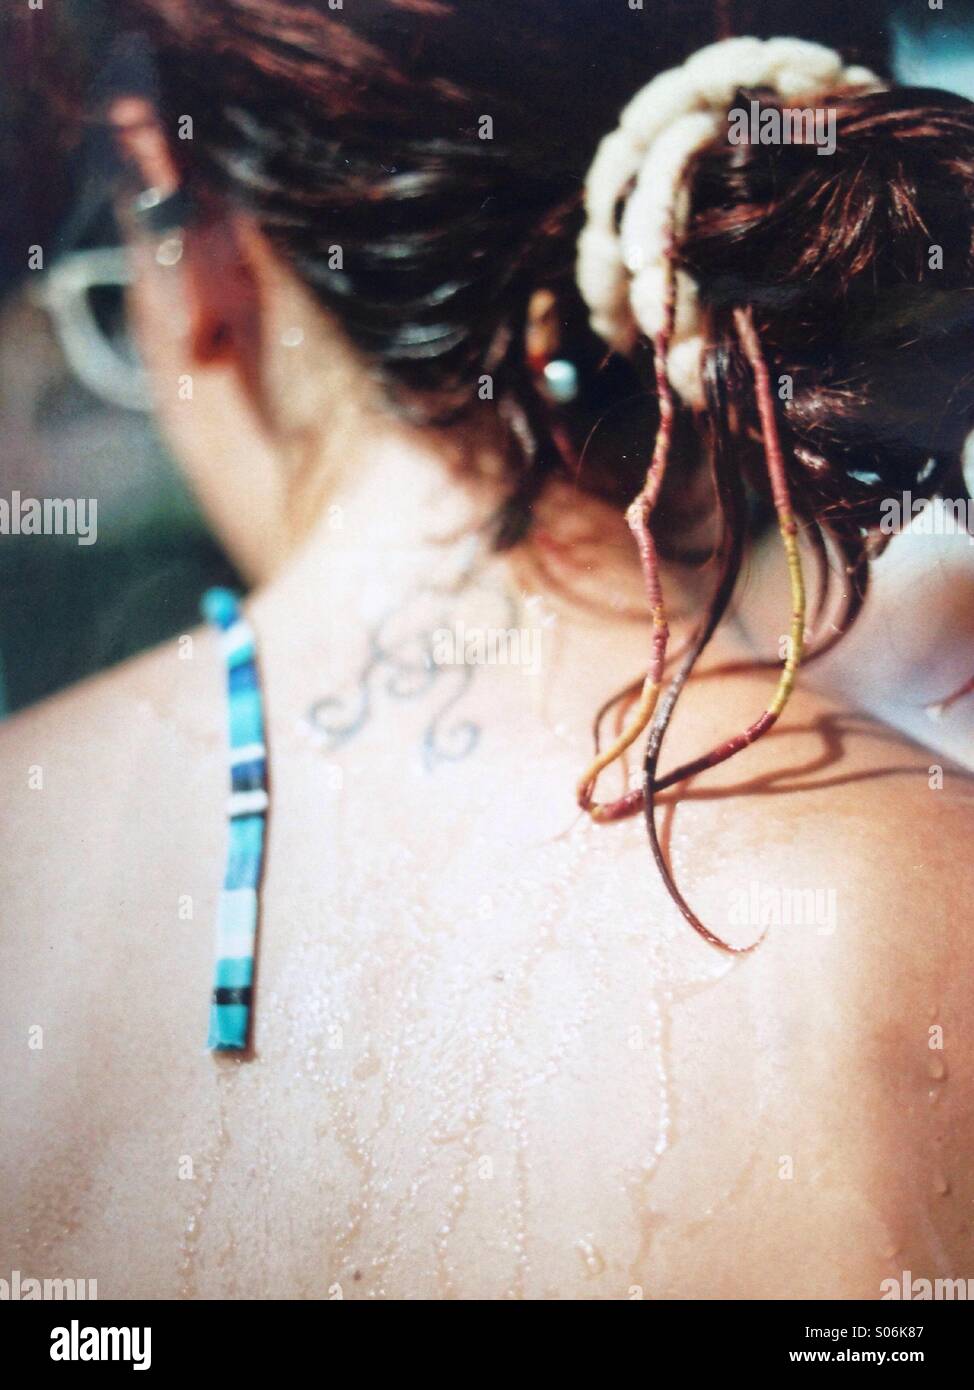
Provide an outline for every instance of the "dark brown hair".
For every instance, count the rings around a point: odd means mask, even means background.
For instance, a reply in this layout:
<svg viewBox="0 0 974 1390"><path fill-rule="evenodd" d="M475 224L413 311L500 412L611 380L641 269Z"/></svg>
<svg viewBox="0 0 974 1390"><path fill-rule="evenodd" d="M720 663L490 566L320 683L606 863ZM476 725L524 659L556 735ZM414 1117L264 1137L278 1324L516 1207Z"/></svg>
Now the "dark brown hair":
<svg viewBox="0 0 974 1390"><path fill-rule="evenodd" d="M782 382L780 412L792 461L792 489L804 514L830 526L876 527L881 500L906 489L934 492L948 480L960 487L960 456L974 401L974 104L945 92L896 89L828 104L835 114L836 151L821 157L813 145L719 144L700 157L690 175L694 211L678 257L698 283L710 318L710 343L718 371L736 374L730 312L735 305L752 304L766 354ZM746 431L740 431L742 463L747 464Z"/></svg>
<svg viewBox="0 0 974 1390"><path fill-rule="evenodd" d="M478 384L485 373L493 379L492 411L506 430L512 495L497 536L502 544L518 539L530 521L530 500L552 473L576 474L582 443L608 407L634 397L652 365L606 358L604 344L591 333L573 280L582 184L600 138L615 125L621 105L650 77L721 34L729 9L748 32L772 33L778 20L776 0L722 7L709 0L648 0L643 9L591 0L354 0L337 9L324 0L126 0L125 15L138 18L152 41L162 116L172 134L184 113L194 118L193 139L172 141L187 183L251 208L278 249L386 380L393 401L436 423L485 418ZM580 369L581 392L555 430L524 355L524 321L531 292L545 285L556 291L564 352ZM582 486L622 506L639 484L641 448L609 448L628 426L631 440L652 438L654 402L642 395L582 461ZM836 21L829 0L810 0L790 28L801 37L837 31L851 57L880 64L879 0L867 0ZM342 247L340 268L329 252ZM482 117L493 123L487 140Z"/></svg>

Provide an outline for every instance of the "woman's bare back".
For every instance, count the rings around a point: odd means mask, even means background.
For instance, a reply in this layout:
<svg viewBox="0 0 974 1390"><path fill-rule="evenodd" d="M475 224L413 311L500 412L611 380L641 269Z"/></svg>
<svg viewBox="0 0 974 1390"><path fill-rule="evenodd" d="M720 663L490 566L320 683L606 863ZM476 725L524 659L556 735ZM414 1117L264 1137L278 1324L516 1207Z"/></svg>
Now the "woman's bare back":
<svg viewBox="0 0 974 1390"><path fill-rule="evenodd" d="M509 668L478 670L432 763L429 730L442 695L395 700L381 681L357 736L323 751L300 728L306 706L281 676L288 655L258 615L264 650L273 792L256 1003L256 1056L242 1062L204 1052L213 924L224 846L225 753L218 649L207 633L162 649L25 714L0 732L6 794L3 861L7 1208L2 1263L36 1277L97 1278L99 1297L589 1298L871 1296L900 1272L964 1275L973 1185L958 1160L970 1148L974 1041L967 1000L973 950L963 908L972 888L964 853L974 827L969 781L896 736L806 693L796 697L780 732L692 787L664 823L664 838L686 892L703 918L740 943L769 932L754 953L734 959L702 943L674 909L649 858L639 822L603 829L576 820L570 795L578 752ZM716 721L742 722L766 694L766 677L691 684L671 756L698 751ZM355 691L356 668L349 662L322 694Z"/></svg>

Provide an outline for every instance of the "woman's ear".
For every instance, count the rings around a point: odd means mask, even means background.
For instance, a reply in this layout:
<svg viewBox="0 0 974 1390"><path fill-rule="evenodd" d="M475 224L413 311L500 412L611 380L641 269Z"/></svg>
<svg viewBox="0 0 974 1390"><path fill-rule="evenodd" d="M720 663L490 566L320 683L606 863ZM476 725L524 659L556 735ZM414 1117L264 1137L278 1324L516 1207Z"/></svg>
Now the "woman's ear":
<svg viewBox="0 0 974 1390"><path fill-rule="evenodd" d="M203 368L223 367L231 370L264 428L273 432L273 416L262 376L264 320L259 268L252 253L252 246L235 217L203 211L195 218L183 234L183 267L187 316L187 345L193 365Z"/></svg>
<svg viewBox="0 0 974 1390"><path fill-rule="evenodd" d="M270 414L261 383L261 307L255 263L234 216L213 205L196 206L183 198L183 226L173 227L168 241L157 257L162 265L181 263L189 354L193 365L203 367L221 365L233 368L259 417L269 426ZM179 175L154 110L143 97L116 98L108 113L123 158L136 170L142 186L153 193L152 209L179 196Z"/></svg>
<svg viewBox="0 0 974 1390"><path fill-rule="evenodd" d="M157 421L221 541L245 578L256 581L269 577L289 548L284 466L262 373L265 308L264 272L255 236L248 236L245 221L214 207L195 207L164 231L154 230L145 216L129 217L132 235L129 250L134 275L128 297L130 321L148 377ZM178 193L176 170L152 108L141 99L127 98L108 112L123 154L153 198L136 200L151 208Z"/></svg>
<svg viewBox="0 0 974 1390"><path fill-rule="evenodd" d="M245 339L248 328L255 326L255 297L252 277L245 272L237 255L225 245L228 229L211 227L194 227L184 240L184 267L190 323L188 333L189 352L194 365L209 366L220 363L233 364L240 348L246 351ZM242 304L247 304L247 311L241 312Z"/></svg>

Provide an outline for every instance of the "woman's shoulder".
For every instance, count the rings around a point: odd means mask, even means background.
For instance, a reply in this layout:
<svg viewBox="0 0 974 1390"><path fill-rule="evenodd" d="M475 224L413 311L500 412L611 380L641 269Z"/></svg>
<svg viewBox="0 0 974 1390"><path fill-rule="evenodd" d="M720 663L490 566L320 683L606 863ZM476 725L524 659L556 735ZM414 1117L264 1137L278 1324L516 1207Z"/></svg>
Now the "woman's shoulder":
<svg viewBox="0 0 974 1390"><path fill-rule="evenodd" d="M762 1212L758 1233L751 1232L750 1296L879 1296L881 1279L901 1268L959 1274L974 1186L966 1156L974 1139L974 1027L970 1007L974 938L968 918L974 897L974 778L942 757L816 694L803 693L791 703L779 729L736 760L685 785L672 812L660 811L663 838L689 902L707 926L737 945L761 944L719 977L718 987L683 992L670 1025L675 1068L682 1070L686 1169L723 1159L734 1172L735 1154L754 1154L737 1194L738 1210ZM701 1128L721 1150L695 1152L696 1118L706 1116ZM740 1269L732 1269L720 1292L742 1287ZM798 1270L788 1254L797 1246L805 1252ZM749 709L761 687L758 681L742 701ZM704 1252L721 1269L721 1249ZM716 1219L713 1234L729 1235Z"/></svg>
<svg viewBox="0 0 974 1390"><path fill-rule="evenodd" d="M755 905L755 879L771 896L818 898L859 921L874 919L878 931L888 931L904 914L925 928L920 938L929 946L974 897L974 870L967 853L974 834L974 776L950 758L819 692L800 690L772 731L737 757L683 785L671 804L674 823L696 824L698 838L713 845L713 872L725 893L731 883ZM752 721L768 691L756 676L741 683L720 713L728 734ZM713 740L713 711L703 681L689 710L689 747L705 746L705 730Z"/></svg>
<svg viewBox="0 0 974 1390"><path fill-rule="evenodd" d="M15 713L0 725L0 758L8 785L16 792L18 780L31 790L52 790L77 772L88 776L93 765L108 766L130 759L134 747L163 749L168 738L190 735L199 739L201 730L219 732L211 714L220 707L221 689L214 636L202 627L83 680ZM85 802L105 787L105 777L97 777Z"/></svg>
<svg viewBox="0 0 974 1390"><path fill-rule="evenodd" d="M120 872L127 858L141 864L147 843L163 856L176 828L189 822L201 787L212 790L215 808L221 805L222 682L213 636L204 628L136 657L37 703L0 724L0 766L6 801L0 876L7 904L7 939L16 927L16 908L29 912L60 893L66 910L91 901L95 886L104 882L109 862Z"/></svg>

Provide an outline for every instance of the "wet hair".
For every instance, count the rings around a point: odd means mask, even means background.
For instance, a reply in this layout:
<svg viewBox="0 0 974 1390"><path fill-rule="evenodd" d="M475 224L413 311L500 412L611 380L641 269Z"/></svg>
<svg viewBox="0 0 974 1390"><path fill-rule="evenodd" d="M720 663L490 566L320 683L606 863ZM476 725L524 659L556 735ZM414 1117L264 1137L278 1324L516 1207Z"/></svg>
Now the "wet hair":
<svg viewBox="0 0 974 1390"><path fill-rule="evenodd" d="M910 491L916 499L944 495L968 501L962 455L974 414L974 103L937 90L900 89L821 101L835 112L836 151L823 158L812 144L732 144L721 138L693 161L684 178L692 203L686 232L672 251L672 262L696 280L707 327L703 369L708 408L698 423L709 443L722 529L720 574L711 604L662 701L649 734L642 786L617 805L620 813L644 810L653 853L673 898L694 927L715 945L724 946L697 918L674 883L656 836L655 794L734 755L771 729L789 695L804 636L804 599L792 573L793 625L776 695L746 731L661 776L658 755L677 697L727 606L741 565L747 493L774 501L791 566L790 532L797 527L820 566L819 617L826 609L830 557L838 557L845 584L841 610L804 659L827 652L848 630L865 600L871 561L889 539L878 530L884 501ZM744 92L735 104L758 98L762 109L778 104L766 93Z"/></svg>
<svg viewBox="0 0 974 1390"><path fill-rule="evenodd" d="M611 447L623 437L652 438L655 405L639 388L653 377L649 353L637 365L606 355L604 343L591 332L573 280L583 181L600 138L615 125L622 104L652 76L721 34L730 14L758 35L775 31L777 0L722 5L710 0L648 0L643 9L589 0L352 0L340 8L312 0L126 0L124 17L137 20L152 43L163 123L174 134L182 114L193 116L193 138L171 141L187 186L249 208L279 251L385 381L391 402L422 420L483 426L488 415L501 424L511 495L497 525L501 547L519 540L531 522L530 503L553 473L577 478L583 442L608 408L632 401L581 460L581 486L621 506L631 498L642 471L640 450ZM579 398L554 421L524 354L524 325L531 293L544 286L555 290L563 353L581 373ZM866 0L836 22L830 0L810 0L793 29L800 36L835 27L853 58L882 65L876 39L881 0ZM492 401L481 401L483 376L491 377Z"/></svg>
<svg viewBox="0 0 974 1390"><path fill-rule="evenodd" d="M640 787L618 813L645 812L654 854L680 910L717 945L678 893L659 847L652 810L656 792L735 753L765 731L770 708L745 734L664 775L658 772L660 748L677 697L730 601L749 533L783 506L818 561L823 584L813 617L825 613L829 562L838 559L845 594L830 637L812 637L812 658L846 632L863 603L883 499L908 489L919 499L949 488L965 497L960 456L974 408L974 106L958 96L907 89L820 101L836 111L836 148L827 158L812 144L733 145L723 136L693 159L685 174L691 214L671 258L697 281L707 332L704 412L669 403L649 342L623 361L592 334L573 279L582 185L598 141L615 125L620 108L650 77L730 30L765 36L781 27L780 4L658 0L639 11L597 0L360 0L335 10L324 0L135 0L131 7L153 42L163 124L193 115L193 139L172 142L188 190L244 205L382 378L394 405L428 422L463 426L490 418L505 431L508 495L493 538L501 549L525 537L542 487L559 473L620 506L643 494L648 440L665 432L664 453L672 462L651 525L637 516L634 532L651 575L695 470L707 469L719 527L717 581L710 605L654 713ZM811 0L788 11L787 31L838 46L846 59L883 71L878 3L842 7ZM580 369L579 399L561 409L543 394L525 351L529 297L541 287L554 292L564 354ZM610 410L616 423L597 450L581 448L595 421ZM737 102L776 103L768 91L739 92ZM622 417L633 432L628 449L615 448ZM493 401L479 399L483 376L493 380ZM595 722L597 740L612 700Z"/></svg>

